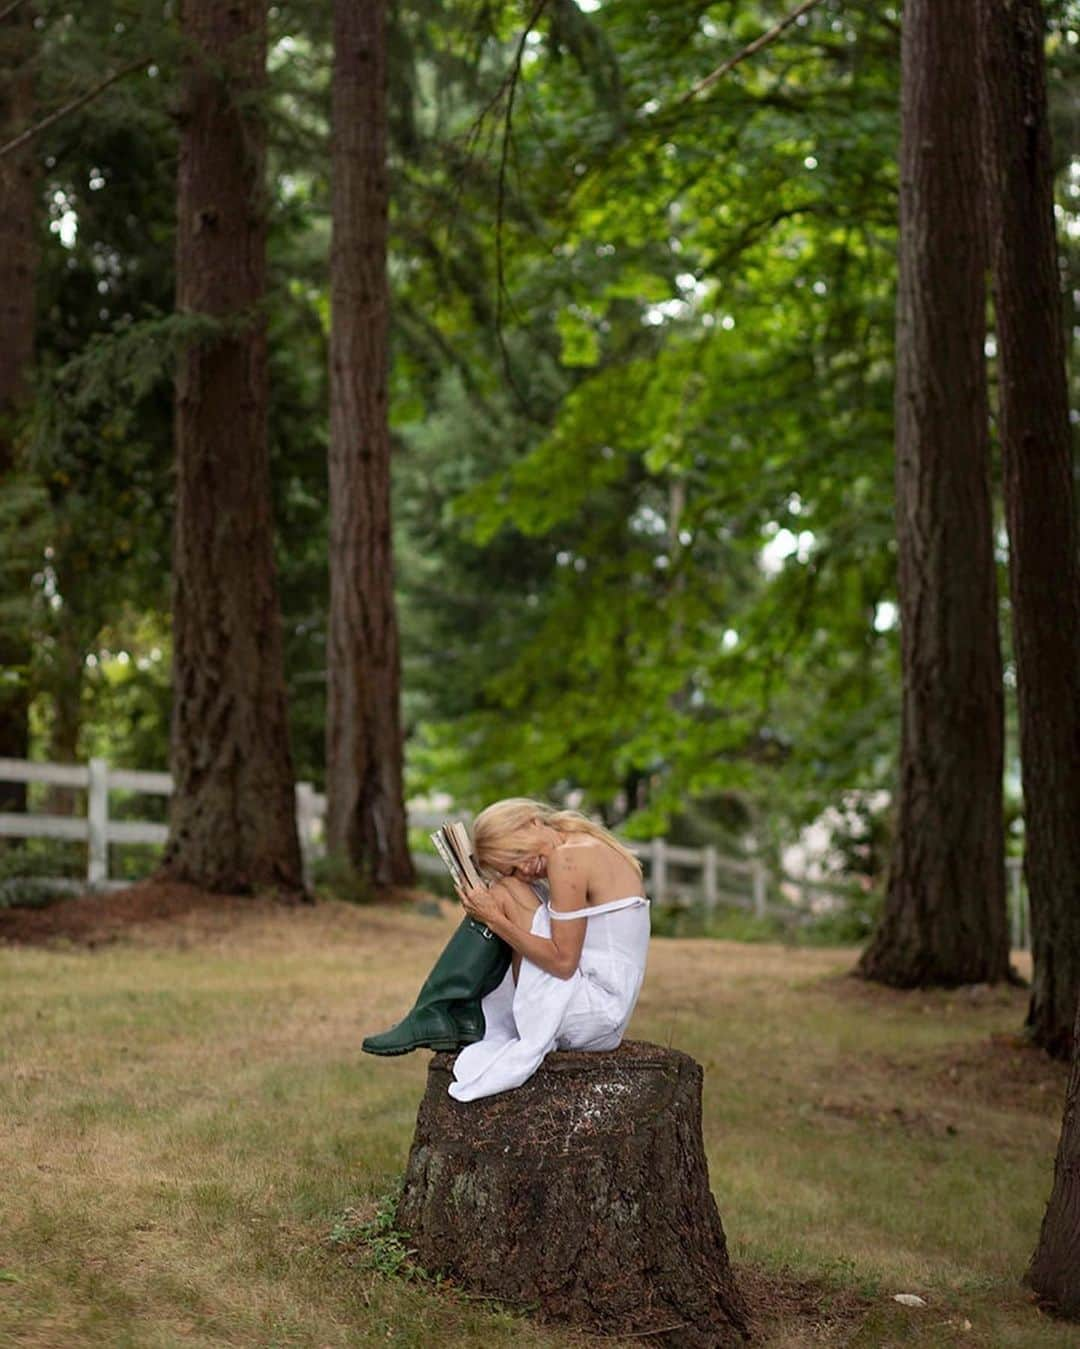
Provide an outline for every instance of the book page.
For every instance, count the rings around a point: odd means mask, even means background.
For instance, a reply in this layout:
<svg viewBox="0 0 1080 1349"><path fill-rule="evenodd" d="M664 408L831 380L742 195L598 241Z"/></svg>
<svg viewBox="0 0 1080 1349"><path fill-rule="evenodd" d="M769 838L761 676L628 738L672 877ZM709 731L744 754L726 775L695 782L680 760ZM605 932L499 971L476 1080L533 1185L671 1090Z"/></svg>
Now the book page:
<svg viewBox="0 0 1080 1349"><path fill-rule="evenodd" d="M456 853L461 858L462 868L472 887L478 887L484 884L475 865L471 848L471 842L467 831L462 823L454 822L451 826L457 845Z"/></svg>

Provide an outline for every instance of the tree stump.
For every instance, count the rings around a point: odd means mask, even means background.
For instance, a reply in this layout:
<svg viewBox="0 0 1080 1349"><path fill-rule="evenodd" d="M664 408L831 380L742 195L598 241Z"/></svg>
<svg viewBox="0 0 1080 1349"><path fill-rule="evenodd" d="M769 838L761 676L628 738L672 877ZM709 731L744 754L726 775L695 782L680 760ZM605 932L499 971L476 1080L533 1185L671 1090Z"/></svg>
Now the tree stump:
<svg viewBox="0 0 1080 1349"><path fill-rule="evenodd" d="M709 1185L701 1131L701 1066L684 1053L633 1040L612 1052L555 1052L523 1087L470 1103L457 1102L448 1095L454 1055L433 1055L396 1217L425 1268L451 1277L467 1288L508 1302L534 1304L538 1315L625 1336L648 1334L652 1343L699 1349L742 1345L748 1336L747 1313L728 1261L725 1233Z"/></svg>

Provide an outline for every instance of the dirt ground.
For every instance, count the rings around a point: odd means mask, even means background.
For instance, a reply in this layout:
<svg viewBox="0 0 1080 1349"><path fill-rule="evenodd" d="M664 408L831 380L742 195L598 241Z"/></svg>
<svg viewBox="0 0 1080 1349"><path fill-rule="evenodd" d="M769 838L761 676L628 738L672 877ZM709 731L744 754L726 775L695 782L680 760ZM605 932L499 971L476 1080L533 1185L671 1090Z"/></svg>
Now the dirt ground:
<svg viewBox="0 0 1080 1349"><path fill-rule="evenodd" d="M200 936L213 937L243 926L249 929L279 920L285 912L303 922L319 922L328 907L317 901L311 904L285 905L270 896L218 895L188 884L147 880L119 890L71 895L42 908L0 909L0 942L31 945L71 944L91 948L122 940L164 945L186 945ZM382 892L381 901L406 906L419 903L449 905L420 890L396 889ZM340 925L343 906L333 905L334 925ZM368 919L357 910L357 927L369 927Z"/></svg>

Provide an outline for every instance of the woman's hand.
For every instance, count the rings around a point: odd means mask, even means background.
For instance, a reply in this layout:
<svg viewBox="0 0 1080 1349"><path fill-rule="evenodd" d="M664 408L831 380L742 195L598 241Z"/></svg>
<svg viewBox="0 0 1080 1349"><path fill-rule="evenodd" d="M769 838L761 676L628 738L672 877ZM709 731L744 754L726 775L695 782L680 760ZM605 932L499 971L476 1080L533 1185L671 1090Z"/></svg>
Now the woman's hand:
<svg viewBox="0 0 1080 1349"><path fill-rule="evenodd" d="M455 882L455 888L465 910L470 917L486 924L501 914L501 908L487 886L473 887L463 886Z"/></svg>

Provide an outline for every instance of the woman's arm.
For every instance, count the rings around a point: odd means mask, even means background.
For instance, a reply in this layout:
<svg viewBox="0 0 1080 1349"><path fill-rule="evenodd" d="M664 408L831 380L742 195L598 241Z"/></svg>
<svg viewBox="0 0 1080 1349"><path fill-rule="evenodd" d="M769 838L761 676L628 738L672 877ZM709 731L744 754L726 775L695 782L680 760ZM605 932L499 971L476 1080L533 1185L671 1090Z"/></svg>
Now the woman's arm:
<svg viewBox="0 0 1080 1349"><path fill-rule="evenodd" d="M554 929L555 938L547 939L526 931L509 920L499 910L472 914L507 942L512 948L541 969L563 979L569 979L578 967L584 935L585 919L561 923ZM580 929L576 937L565 929Z"/></svg>
<svg viewBox="0 0 1080 1349"><path fill-rule="evenodd" d="M466 912L472 917L485 924L520 954L545 971L563 979L569 979L578 967L585 934L586 919L563 921L554 926L552 939L540 937L517 925L509 915L500 899L500 882L488 888L482 887L466 890L456 887ZM584 906L584 890L579 904L574 900L578 880L555 875L564 868L550 865L548 877L553 906L570 911Z"/></svg>

